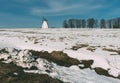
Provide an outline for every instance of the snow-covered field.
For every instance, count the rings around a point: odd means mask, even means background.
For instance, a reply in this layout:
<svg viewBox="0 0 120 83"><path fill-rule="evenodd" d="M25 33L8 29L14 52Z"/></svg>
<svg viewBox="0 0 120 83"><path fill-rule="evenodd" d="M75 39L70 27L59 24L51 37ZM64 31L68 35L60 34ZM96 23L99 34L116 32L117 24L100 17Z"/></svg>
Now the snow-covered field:
<svg viewBox="0 0 120 83"><path fill-rule="evenodd" d="M35 66L39 69L37 70L33 70L29 71L27 70L23 70L26 72L39 73L44 73L49 75L55 78L57 78L65 82L76 83L120 83L120 79L116 79L120 76L120 62L119 64L120 58L120 30L118 29L65 29L59 28L57 29L0 29L0 48L9 51L9 53L0 53L0 59L4 59L6 63L9 62L14 61L18 66L27 67ZM34 63L30 63L34 58L30 57L33 56L27 51L29 50L42 51L47 51L50 53L53 51L62 51L65 53L70 57L77 59L80 61L85 60L92 60L94 61L92 65L90 67L92 68L81 69L78 67L82 65L75 65L68 67L56 65L55 63L50 63L46 60L39 58L36 60L38 64ZM92 69L96 69L94 68L101 68L107 71L110 76L112 76L113 77L108 77L103 75L99 75ZM52 73L45 72L45 67L43 66L44 64L48 66L48 70L51 66L53 68L51 69ZM13 57L9 60L8 58L9 56ZM24 64L25 60L29 64ZM17 53L19 50L19 54ZM17 49L18 51L14 50ZM114 77L116 78L111 78Z"/></svg>

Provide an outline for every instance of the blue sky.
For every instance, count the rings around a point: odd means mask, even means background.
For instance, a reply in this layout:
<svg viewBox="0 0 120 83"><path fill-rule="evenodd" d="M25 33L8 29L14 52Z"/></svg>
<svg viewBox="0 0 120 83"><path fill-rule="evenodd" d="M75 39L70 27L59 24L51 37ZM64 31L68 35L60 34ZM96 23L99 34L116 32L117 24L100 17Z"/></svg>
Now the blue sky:
<svg viewBox="0 0 120 83"><path fill-rule="evenodd" d="M20 27L31 28L35 28L33 27L39 28L41 25L41 21L43 16L47 18L49 23L50 27L62 27L62 23L64 19L75 18L85 18L85 19L93 17L94 18L100 19L103 18L108 19L118 17L120 17L120 0L0 0L0 27L3 28L11 28L15 27L22 28Z"/></svg>

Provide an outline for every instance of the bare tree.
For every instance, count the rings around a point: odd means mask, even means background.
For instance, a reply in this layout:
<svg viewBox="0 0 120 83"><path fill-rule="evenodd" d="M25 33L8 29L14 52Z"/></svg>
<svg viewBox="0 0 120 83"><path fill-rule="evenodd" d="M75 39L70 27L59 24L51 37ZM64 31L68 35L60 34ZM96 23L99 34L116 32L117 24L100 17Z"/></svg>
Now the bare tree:
<svg viewBox="0 0 120 83"><path fill-rule="evenodd" d="M66 19L65 21L64 19L63 26L65 28L69 28L69 26Z"/></svg>
<svg viewBox="0 0 120 83"><path fill-rule="evenodd" d="M94 28L95 26L95 19L93 18L89 18L87 21L88 26L87 24L88 28Z"/></svg>
<svg viewBox="0 0 120 83"><path fill-rule="evenodd" d="M69 27L71 28L75 28L75 24L74 19L69 19Z"/></svg>
<svg viewBox="0 0 120 83"><path fill-rule="evenodd" d="M76 26L77 28L81 28L82 24L82 23L81 19L77 19L76 22Z"/></svg>
<svg viewBox="0 0 120 83"><path fill-rule="evenodd" d="M105 19L101 19L100 22L100 28L106 28L106 23Z"/></svg>
<svg viewBox="0 0 120 83"><path fill-rule="evenodd" d="M86 27L86 21L87 20L83 19L81 21L81 27L84 28Z"/></svg>

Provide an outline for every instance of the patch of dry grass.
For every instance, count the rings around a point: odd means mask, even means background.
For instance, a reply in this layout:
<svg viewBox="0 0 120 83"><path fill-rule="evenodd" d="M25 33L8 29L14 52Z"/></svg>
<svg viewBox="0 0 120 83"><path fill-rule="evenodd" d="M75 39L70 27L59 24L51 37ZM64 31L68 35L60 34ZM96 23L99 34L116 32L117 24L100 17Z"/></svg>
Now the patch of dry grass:
<svg viewBox="0 0 120 83"><path fill-rule="evenodd" d="M13 64L7 63L8 64L4 63L3 64L0 60L0 83L63 83L63 82L57 79L54 79L46 74L39 74L25 73L23 72L23 68L17 66Z"/></svg>
<svg viewBox="0 0 120 83"><path fill-rule="evenodd" d="M97 49L96 48L95 46L91 46L86 49L92 52L93 52Z"/></svg>
<svg viewBox="0 0 120 83"><path fill-rule="evenodd" d="M109 48L103 48L103 50L111 52L115 52L119 54L120 54L120 50L113 49Z"/></svg>
<svg viewBox="0 0 120 83"><path fill-rule="evenodd" d="M71 49L73 50L77 50L84 47L88 47L90 45L86 44L76 44L74 47L73 45Z"/></svg>
<svg viewBox="0 0 120 83"><path fill-rule="evenodd" d="M68 67L72 65L78 65L80 63L79 60L69 57L66 53L64 53L61 51L53 51L52 53L48 53L46 50L45 52L39 51L41 52L37 51L30 50L30 51L34 57L35 56L37 58L43 58L49 60L47 61L53 62L61 66L67 66Z"/></svg>

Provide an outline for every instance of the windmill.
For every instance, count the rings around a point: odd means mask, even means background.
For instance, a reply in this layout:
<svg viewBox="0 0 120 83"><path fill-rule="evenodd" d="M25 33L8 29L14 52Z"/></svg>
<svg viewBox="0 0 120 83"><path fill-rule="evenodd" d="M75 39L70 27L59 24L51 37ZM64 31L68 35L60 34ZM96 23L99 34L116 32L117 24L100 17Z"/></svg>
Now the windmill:
<svg viewBox="0 0 120 83"><path fill-rule="evenodd" d="M42 24L42 28L48 28L48 23L47 19L43 17Z"/></svg>

